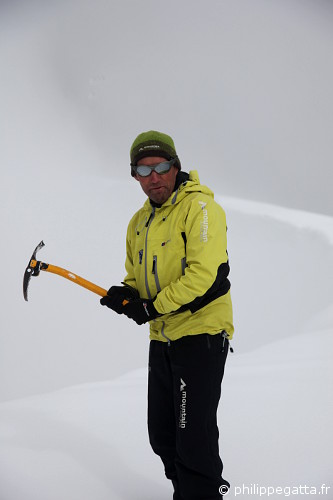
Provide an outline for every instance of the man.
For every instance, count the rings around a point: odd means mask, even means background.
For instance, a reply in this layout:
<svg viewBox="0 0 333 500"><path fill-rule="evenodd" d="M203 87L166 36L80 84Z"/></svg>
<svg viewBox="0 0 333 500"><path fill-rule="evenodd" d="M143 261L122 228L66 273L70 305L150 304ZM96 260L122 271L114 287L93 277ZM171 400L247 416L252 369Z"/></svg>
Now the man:
<svg viewBox="0 0 333 500"><path fill-rule="evenodd" d="M232 308L228 277L229 270L226 235L226 221L224 211L214 200L212 191L201 185L196 171L183 172L171 136L155 131L141 133L135 140L130 151L132 176L138 181L148 198L143 206L131 219L127 232L126 276L122 286L112 286L101 302L118 313L126 315L138 324L150 322L150 340L148 392L148 427L151 446L163 461L166 477L172 481L174 488L174 500L220 500L230 484L222 478L222 462L219 455L217 413L225 362L233 333Z"/></svg>

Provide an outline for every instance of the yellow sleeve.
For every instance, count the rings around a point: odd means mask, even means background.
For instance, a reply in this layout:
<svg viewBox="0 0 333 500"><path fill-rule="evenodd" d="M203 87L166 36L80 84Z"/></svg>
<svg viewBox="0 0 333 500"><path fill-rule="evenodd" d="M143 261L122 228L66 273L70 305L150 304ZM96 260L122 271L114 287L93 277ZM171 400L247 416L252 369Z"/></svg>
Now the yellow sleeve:
<svg viewBox="0 0 333 500"><path fill-rule="evenodd" d="M186 266L185 273L179 279L171 283L160 292L154 302L154 306L161 315L178 310L182 306L190 303L195 299L204 295L210 288L216 280L219 267L224 263L228 262L226 229L226 219L224 211L211 197L201 195L193 199L189 207L185 230L186 238Z"/></svg>

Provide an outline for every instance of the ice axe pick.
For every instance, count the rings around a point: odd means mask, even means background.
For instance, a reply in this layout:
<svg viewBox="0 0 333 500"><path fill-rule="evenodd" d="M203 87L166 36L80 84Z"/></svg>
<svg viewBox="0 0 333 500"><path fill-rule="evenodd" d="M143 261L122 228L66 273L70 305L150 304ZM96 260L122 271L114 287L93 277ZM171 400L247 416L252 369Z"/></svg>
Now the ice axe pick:
<svg viewBox="0 0 333 500"><path fill-rule="evenodd" d="M32 275L33 276L39 276L40 271L44 271L59 275L91 291L102 297L107 295L107 290L106 290L87 280L77 275L72 272L57 266L50 264L45 263L37 260L36 255L39 250L45 246L45 244L42 240L37 246L34 251L29 262L24 274L23 283L23 291L24 299L28 302L28 286ZM123 306L129 301L125 300L124 299Z"/></svg>

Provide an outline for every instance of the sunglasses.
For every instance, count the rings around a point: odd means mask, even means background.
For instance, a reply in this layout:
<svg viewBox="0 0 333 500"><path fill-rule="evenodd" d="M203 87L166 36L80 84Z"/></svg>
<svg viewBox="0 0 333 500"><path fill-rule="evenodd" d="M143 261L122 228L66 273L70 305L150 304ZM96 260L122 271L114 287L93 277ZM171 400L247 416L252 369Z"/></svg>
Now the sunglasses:
<svg viewBox="0 0 333 500"><path fill-rule="evenodd" d="M170 171L171 167L173 166L177 159L175 158L174 158L169 161L162 162L156 165L151 166L145 165L137 165L132 167L135 173L136 174L137 174L141 177L146 177L150 176L153 171L161 175L166 173Z"/></svg>

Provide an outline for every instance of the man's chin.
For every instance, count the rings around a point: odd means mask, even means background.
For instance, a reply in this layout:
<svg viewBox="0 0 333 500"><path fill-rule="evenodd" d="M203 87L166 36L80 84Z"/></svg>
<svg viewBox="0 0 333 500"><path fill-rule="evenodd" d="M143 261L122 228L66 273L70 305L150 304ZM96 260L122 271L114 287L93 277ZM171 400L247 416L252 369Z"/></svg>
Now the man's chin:
<svg viewBox="0 0 333 500"><path fill-rule="evenodd" d="M168 198L162 197L153 197L155 198L150 197L150 201L151 199L155 204L160 205L162 205L167 199Z"/></svg>
<svg viewBox="0 0 333 500"><path fill-rule="evenodd" d="M153 189L149 194L149 198L155 203L159 204L163 204L168 198L167 194L164 189Z"/></svg>

